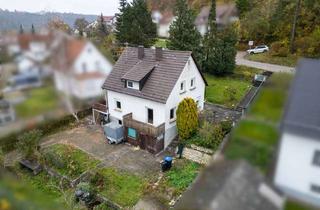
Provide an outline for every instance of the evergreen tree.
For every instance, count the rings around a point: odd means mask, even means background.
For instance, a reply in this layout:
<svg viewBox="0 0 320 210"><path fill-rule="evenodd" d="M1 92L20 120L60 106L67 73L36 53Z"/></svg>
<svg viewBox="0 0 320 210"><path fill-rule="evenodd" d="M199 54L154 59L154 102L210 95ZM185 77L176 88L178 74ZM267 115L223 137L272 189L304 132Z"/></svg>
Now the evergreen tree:
<svg viewBox="0 0 320 210"><path fill-rule="evenodd" d="M232 73L235 67L235 62L236 50L235 46L237 42L237 34L235 30L232 25L228 26L222 30L218 31L216 21L216 4L215 0L211 0L211 6L208 23L208 31L204 38L204 54L202 62L202 66L205 71L213 74L220 75L226 74L228 73Z"/></svg>
<svg viewBox="0 0 320 210"><path fill-rule="evenodd" d="M195 101L191 98L186 98L180 102L178 106L178 108L176 112L177 120L176 122L180 141L184 141L190 138L196 131L198 127L198 114L197 105Z"/></svg>
<svg viewBox="0 0 320 210"><path fill-rule="evenodd" d="M20 24L20 26L19 33L22 34L24 33L24 30L22 24Z"/></svg>
<svg viewBox="0 0 320 210"><path fill-rule="evenodd" d="M186 0L177 0L175 8L176 13L176 17L175 21L171 24L169 32L170 36L168 42L168 48L175 50L188 50L192 51L196 59L199 60L201 51L200 46L202 37L201 35L194 25L195 17L191 9L189 9Z"/></svg>
<svg viewBox="0 0 320 210"><path fill-rule="evenodd" d="M33 24L32 23L31 29L31 33L34 34L35 34L35 29Z"/></svg>
<svg viewBox="0 0 320 210"><path fill-rule="evenodd" d="M215 0L211 0L211 6L208 21L208 25L207 32L204 38L204 46L203 48L204 54L202 58L202 67L205 71L209 72L210 70L214 68L213 57L215 56L214 54L215 46L217 43L217 33L216 14L216 2Z"/></svg>
<svg viewBox="0 0 320 210"><path fill-rule="evenodd" d="M236 0L236 6L240 14L240 17L243 17L247 11L248 12L250 9L250 5L249 1L251 0Z"/></svg>
<svg viewBox="0 0 320 210"><path fill-rule="evenodd" d="M104 18L103 14L101 13L98 23L97 30L97 34L101 39L101 40L106 36L108 35L108 31Z"/></svg>
<svg viewBox="0 0 320 210"><path fill-rule="evenodd" d="M146 2L143 0L134 0L130 5L122 4L120 8L122 13L118 16L117 20L116 29L116 35L118 42L123 44L127 42L133 45L144 45L145 47L149 47L153 45L155 41L157 36L157 32L156 25L152 20L151 14L148 10Z"/></svg>
<svg viewBox="0 0 320 210"><path fill-rule="evenodd" d="M89 24L88 21L85 20L85 18L77 18L75 21L74 26L78 31L80 36L83 36L84 34L85 29L88 24Z"/></svg>
<svg viewBox="0 0 320 210"><path fill-rule="evenodd" d="M123 20L124 19L123 16L126 15L125 10L126 9L128 5L127 0L120 0L120 4L119 11L120 11L116 16L115 32L117 40L122 43L124 43L126 39L125 37L126 33L124 33L125 29L124 31L125 28Z"/></svg>

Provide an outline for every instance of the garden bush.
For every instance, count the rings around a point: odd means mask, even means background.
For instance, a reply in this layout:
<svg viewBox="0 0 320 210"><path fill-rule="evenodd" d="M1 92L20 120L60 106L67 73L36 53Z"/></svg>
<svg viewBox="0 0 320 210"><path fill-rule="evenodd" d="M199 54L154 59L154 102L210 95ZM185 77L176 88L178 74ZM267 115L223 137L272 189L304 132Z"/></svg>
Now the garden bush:
<svg viewBox="0 0 320 210"><path fill-rule="evenodd" d="M272 56L274 56L287 57L289 53L289 48L288 41L286 40L282 40L284 41L279 41L272 43L270 52Z"/></svg>

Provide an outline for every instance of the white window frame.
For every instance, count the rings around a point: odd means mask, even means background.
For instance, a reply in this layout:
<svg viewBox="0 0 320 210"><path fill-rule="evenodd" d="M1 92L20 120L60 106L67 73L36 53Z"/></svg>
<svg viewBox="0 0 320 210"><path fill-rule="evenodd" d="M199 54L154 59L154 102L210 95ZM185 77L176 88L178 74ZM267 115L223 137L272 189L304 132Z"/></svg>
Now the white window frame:
<svg viewBox="0 0 320 210"><path fill-rule="evenodd" d="M120 111L121 113L122 109L122 104L120 100L119 99L115 99L115 109L116 111ZM120 108L118 108L118 101L120 104Z"/></svg>
<svg viewBox="0 0 320 210"><path fill-rule="evenodd" d="M133 81L127 80L127 87L131 89L134 89L134 86ZM129 83L133 84L131 85L133 86L129 86Z"/></svg>
<svg viewBox="0 0 320 210"><path fill-rule="evenodd" d="M169 112L169 122L171 123L176 121L176 107L174 107L170 109ZM171 118L171 112L173 109L173 118Z"/></svg>
<svg viewBox="0 0 320 210"><path fill-rule="evenodd" d="M184 80L180 82L180 88L179 86L180 94L182 94L186 92L186 81ZM183 85L183 89L181 89L181 85Z"/></svg>
<svg viewBox="0 0 320 210"><path fill-rule="evenodd" d="M194 90L196 87L196 79L194 76L192 79L191 77L190 84L190 90Z"/></svg>

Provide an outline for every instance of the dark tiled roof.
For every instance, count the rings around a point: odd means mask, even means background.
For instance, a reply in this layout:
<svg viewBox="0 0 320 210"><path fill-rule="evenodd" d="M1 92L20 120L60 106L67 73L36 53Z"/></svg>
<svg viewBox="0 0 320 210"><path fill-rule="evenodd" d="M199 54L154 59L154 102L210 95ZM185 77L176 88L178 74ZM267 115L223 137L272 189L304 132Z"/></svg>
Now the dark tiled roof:
<svg viewBox="0 0 320 210"><path fill-rule="evenodd" d="M125 74L122 78L122 79L129 80L137 82L139 82L149 74L154 68L156 64L155 62L150 62L141 60L126 73Z"/></svg>
<svg viewBox="0 0 320 210"><path fill-rule="evenodd" d="M310 59L302 59L297 66L296 75L292 85L290 94L286 109L286 113L285 114L282 125L284 129L301 135L305 135L315 137L319 140L320 132L320 96L319 92L320 88L320 60Z"/></svg>
<svg viewBox="0 0 320 210"><path fill-rule="evenodd" d="M156 61L155 56L155 49L144 48L144 52L143 65L146 64L155 65L154 69L146 81L141 91L125 88L124 82L120 80L131 70L142 60L138 60L138 48L128 47L122 54L117 62L114 66L113 70L108 77L104 83L103 88L109 90L142 98L162 103L165 103L184 68L188 60L192 54L190 51L181 51L163 50L163 53L161 61ZM144 69L140 69L143 73L141 74L145 74L146 70Z"/></svg>
<svg viewBox="0 0 320 210"><path fill-rule="evenodd" d="M246 210L273 210L280 209L264 194L260 191L260 187L267 186L271 189L270 186L265 183L265 179L261 173L246 162L241 160L239 161L220 161L222 160L214 162L203 171L189 190L184 193L175 206L174 210L187 210L200 209L198 210L206 209L233 210L237 209Z"/></svg>

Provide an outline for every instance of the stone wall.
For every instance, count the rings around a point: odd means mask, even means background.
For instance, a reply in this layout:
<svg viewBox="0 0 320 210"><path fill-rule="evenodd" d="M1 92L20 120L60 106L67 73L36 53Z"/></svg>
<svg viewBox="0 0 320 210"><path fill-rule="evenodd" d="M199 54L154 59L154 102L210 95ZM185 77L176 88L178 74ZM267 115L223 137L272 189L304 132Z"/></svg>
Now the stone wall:
<svg viewBox="0 0 320 210"><path fill-rule="evenodd" d="M214 153L212 150L201 147L195 145L191 145L189 146L184 148L183 153L183 157L190 160L201 164L208 165L212 158L212 156Z"/></svg>

